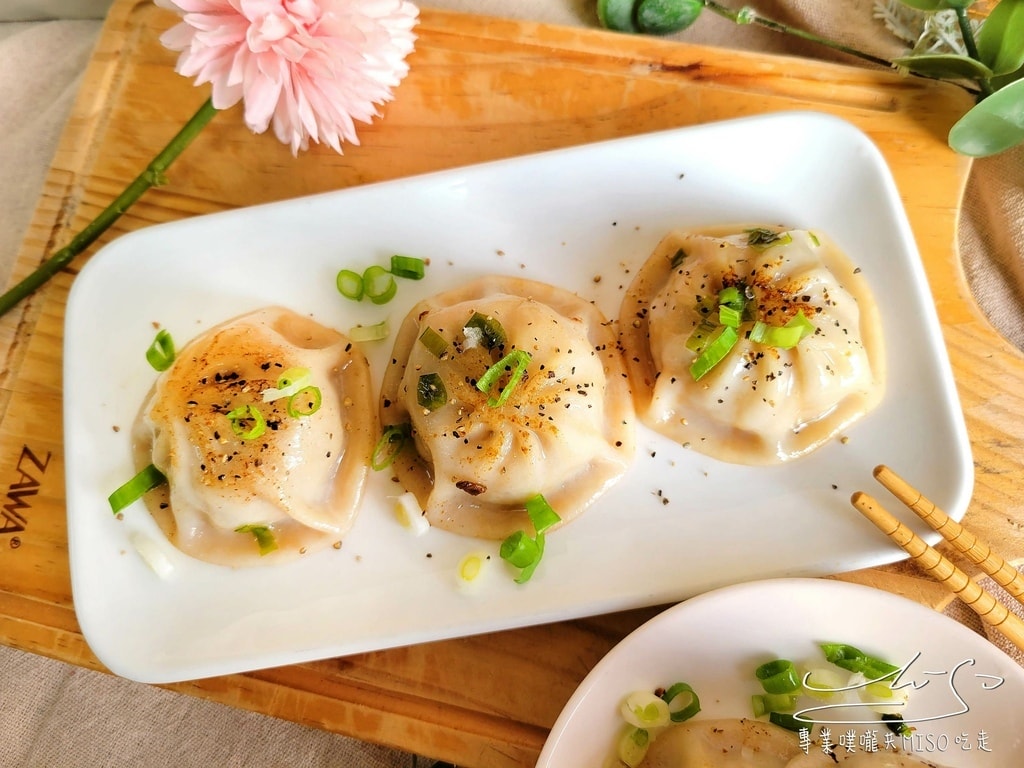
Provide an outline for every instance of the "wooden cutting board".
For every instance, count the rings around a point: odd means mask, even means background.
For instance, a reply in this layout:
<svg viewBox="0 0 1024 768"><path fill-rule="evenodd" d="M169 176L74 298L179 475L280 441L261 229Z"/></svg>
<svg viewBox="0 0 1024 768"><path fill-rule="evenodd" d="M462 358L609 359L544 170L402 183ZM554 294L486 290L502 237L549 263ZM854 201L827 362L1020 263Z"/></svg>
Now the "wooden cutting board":
<svg viewBox="0 0 1024 768"><path fill-rule="evenodd" d="M778 110L809 109L835 114L859 126L877 143L892 169L907 209L935 298L965 412L977 469L976 491L965 522L1012 554L1024 557L1024 501L1015 487L1024 461L1024 361L984 320L966 288L956 248L957 209L970 164L947 149L944 136L971 102L959 88L875 71L681 45L661 40L424 10L410 73L379 120L360 131L361 145L347 147L343 156L315 148L297 158L271 136L252 136L236 108L218 116L172 168L167 185L146 194L99 243L153 223L595 140ZM176 690L476 768L532 766L559 711L583 677L616 642L659 609L655 608L169 686ZM0 642L91 668L101 668L81 636L72 605L65 521L61 414L62 378L62 322L69 286L88 254L0 322L0 469L6 497L0 519ZM15 268L15 279L26 274L110 201L200 105L208 93L173 73L174 56L157 42L175 18L144 0L119 0L112 9L84 80ZM898 565L843 576L941 606L947 596L910 566Z"/></svg>

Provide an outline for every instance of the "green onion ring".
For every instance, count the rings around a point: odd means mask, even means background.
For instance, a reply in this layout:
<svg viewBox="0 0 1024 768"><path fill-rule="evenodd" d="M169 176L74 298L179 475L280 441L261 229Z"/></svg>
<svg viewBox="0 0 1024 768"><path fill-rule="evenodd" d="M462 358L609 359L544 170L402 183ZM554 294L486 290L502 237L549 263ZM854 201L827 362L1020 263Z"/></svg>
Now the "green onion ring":
<svg viewBox="0 0 1024 768"><path fill-rule="evenodd" d="M168 482L166 476L151 463L132 478L118 488L108 497L108 501L114 514L116 514L148 492Z"/></svg>
<svg viewBox="0 0 1024 768"><path fill-rule="evenodd" d="M522 569L520 573L515 579L516 583L521 584L529 581L542 558L545 544L544 534L537 534L536 538L531 538L523 531L517 531L508 537L502 542L499 552L500 557L514 566Z"/></svg>
<svg viewBox="0 0 1024 768"><path fill-rule="evenodd" d="M878 658L869 655L850 645L837 643L825 643L820 646L827 660L845 670L864 674L871 683L891 677L902 668Z"/></svg>
<svg viewBox="0 0 1024 768"><path fill-rule="evenodd" d="M441 376L435 372L420 375L417 384L417 402L419 406L429 411L434 411L446 404L448 395Z"/></svg>
<svg viewBox="0 0 1024 768"><path fill-rule="evenodd" d="M700 711L701 707L699 698L691 686L684 682L678 682L668 688L660 697L670 706L670 717L672 721L678 723L690 719ZM688 693L688 704L677 710L672 709L674 699Z"/></svg>
<svg viewBox="0 0 1024 768"><path fill-rule="evenodd" d="M246 524L235 528L234 531L238 533L249 533L253 535L259 547L259 553L261 557L266 555L278 549L276 538L270 528L266 525L252 524Z"/></svg>
<svg viewBox="0 0 1024 768"><path fill-rule="evenodd" d="M399 277L416 280L424 279L425 271L425 261L422 259L397 254L391 256L391 273Z"/></svg>
<svg viewBox="0 0 1024 768"><path fill-rule="evenodd" d="M755 675L760 682L766 693L776 694L792 693L799 690L801 685L800 679L792 662L784 659L777 659L760 665L755 671Z"/></svg>
<svg viewBox="0 0 1024 768"><path fill-rule="evenodd" d="M448 348L448 342L435 330L431 326L426 326L418 339L434 356L440 359L446 352Z"/></svg>
<svg viewBox="0 0 1024 768"><path fill-rule="evenodd" d="M397 294L397 284L393 275L381 266L374 265L369 267L363 272L362 279L365 295L375 304L384 304L390 301Z"/></svg>
<svg viewBox="0 0 1024 768"><path fill-rule="evenodd" d="M372 453L370 465L373 470L380 471L391 465L404 447L406 442L411 437L411 426L406 423L389 425L385 428Z"/></svg>
<svg viewBox="0 0 1024 768"><path fill-rule="evenodd" d="M289 397L287 404L287 412L289 416L294 418L305 417L315 414L320 408L322 404L322 396L320 388L310 385L301 389ZM304 408L301 407L300 402L308 398L309 400L308 405Z"/></svg>
<svg viewBox="0 0 1024 768"><path fill-rule="evenodd" d="M360 301L364 294L364 285L363 276L353 270L343 269L337 273L336 280L336 286L339 292L346 298L356 301Z"/></svg>
<svg viewBox="0 0 1024 768"><path fill-rule="evenodd" d="M503 346L506 341L506 334L504 329L498 320L492 317L487 316L479 312L475 312L466 323L463 330L472 328L479 330L481 334L481 340L488 349L493 349Z"/></svg>
<svg viewBox="0 0 1024 768"><path fill-rule="evenodd" d="M312 374L309 368L296 367L288 369L280 375L274 387L265 389L261 394L262 402L271 402L277 399L291 396L308 386L312 380Z"/></svg>
<svg viewBox="0 0 1024 768"><path fill-rule="evenodd" d="M146 351L146 359L149 363L156 371L161 372L167 370L173 362L176 354L173 340L170 334L166 329L161 329L156 335L154 340Z"/></svg>
<svg viewBox="0 0 1024 768"><path fill-rule="evenodd" d="M742 311L734 308L726 304L719 305L719 324L734 328L738 328L742 321Z"/></svg>
<svg viewBox="0 0 1024 768"><path fill-rule="evenodd" d="M259 437L266 431L266 423L263 414L255 405L249 404L237 407L226 414L234 434L244 440L251 440ZM254 425L249 429L244 428L243 423L252 420Z"/></svg>
<svg viewBox="0 0 1024 768"><path fill-rule="evenodd" d="M746 297L743 289L736 285L731 285L720 290L717 299L719 306L723 305L742 312L746 304Z"/></svg>

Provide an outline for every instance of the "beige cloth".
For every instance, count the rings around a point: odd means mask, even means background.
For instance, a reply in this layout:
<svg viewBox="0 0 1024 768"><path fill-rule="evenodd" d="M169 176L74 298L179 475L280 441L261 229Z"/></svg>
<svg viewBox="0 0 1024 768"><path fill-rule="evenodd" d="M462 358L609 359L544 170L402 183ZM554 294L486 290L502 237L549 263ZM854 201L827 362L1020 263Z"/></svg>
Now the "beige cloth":
<svg viewBox="0 0 1024 768"><path fill-rule="evenodd" d="M1024 651L997 630L984 623L978 615L965 603L961 599L956 599L944 610L945 614L986 637L1001 650L1019 663L1024 665ZM1002 604L1018 617L1024 620L1024 606L1015 600L1011 595L992 579L988 576L977 579L978 584L993 595ZM1024 566L1018 566L1018 570L1024 570Z"/></svg>
<svg viewBox="0 0 1024 768"><path fill-rule="evenodd" d="M0 768L127 766L343 766L347 768L409 768L415 764L412 756L81 669L0 647ZM0 283L5 282L32 211L100 22L63 20L26 24L0 24L0 228ZM972 171L959 232L965 272L984 311L1013 343L1024 349L1024 232L1024 151L1017 150L994 159L977 162ZM898 55L904 47L872 18L872 0L735 0L733 7L751 3L764 15L886 57ZM673 38L689 42L813 57L859 65L863 62L815 45L753 27L740 28L707 12L693 28ZM427 0L421 5L572 26L597 27L594 0ZM59 10L103 7L101 0L6 0L7 18L31 16L33 8L53 16ZM433 761L419 759L424 768Z"/></svg>

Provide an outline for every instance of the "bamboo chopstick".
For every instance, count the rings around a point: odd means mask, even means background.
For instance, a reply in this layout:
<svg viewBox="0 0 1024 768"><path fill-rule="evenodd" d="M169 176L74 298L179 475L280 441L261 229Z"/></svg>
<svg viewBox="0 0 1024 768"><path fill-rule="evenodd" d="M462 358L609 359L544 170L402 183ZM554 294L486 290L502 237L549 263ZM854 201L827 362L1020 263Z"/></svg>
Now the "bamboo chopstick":
<svg viewBox="0 0 1024 768"><path fill-rule="evenodd" d="M1019 602L1024 603L1024 576L1015 567L993 551L989 545L967 530L914 488L886 465L878 465L874 471L874 477L887 489L931 527L940 534L955 548L974 563Z"/></svg>
<svg viewBox="0 0 1024 768"><path fill-rule="evenodd" d="M1013 613L954 564L932 547L880 505L878 501L865 493L858 491L851 498L851 503L880 530L909 554L912 560L939 582L947 587L977 613L982 620L1000 632L1017 647L1024 652L1024 620Z"/></svg>

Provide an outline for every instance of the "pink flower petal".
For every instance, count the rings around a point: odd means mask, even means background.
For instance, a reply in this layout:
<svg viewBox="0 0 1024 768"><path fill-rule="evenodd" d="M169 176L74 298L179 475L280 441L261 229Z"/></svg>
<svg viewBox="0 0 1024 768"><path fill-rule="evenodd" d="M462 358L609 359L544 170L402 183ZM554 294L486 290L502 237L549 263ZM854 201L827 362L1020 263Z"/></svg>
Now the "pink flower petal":
<svg viewBox="0 0 1024 768"><path fill-rule="evenodd" d="M296 153L308 147L310 141L325 143L340 153L342 142L358 144L354 121L368 123L379 114L377 107L393 99L393 90L409 72L405 59L414 47L418 8L409 0L155 0L161 6L179 12L183 21L160 36L164 47L180 52L176 71L196 79L196 85L210 82L215 106L222 109L244 100L246 125L259 134L272 126L276 136Z"/></svg>

